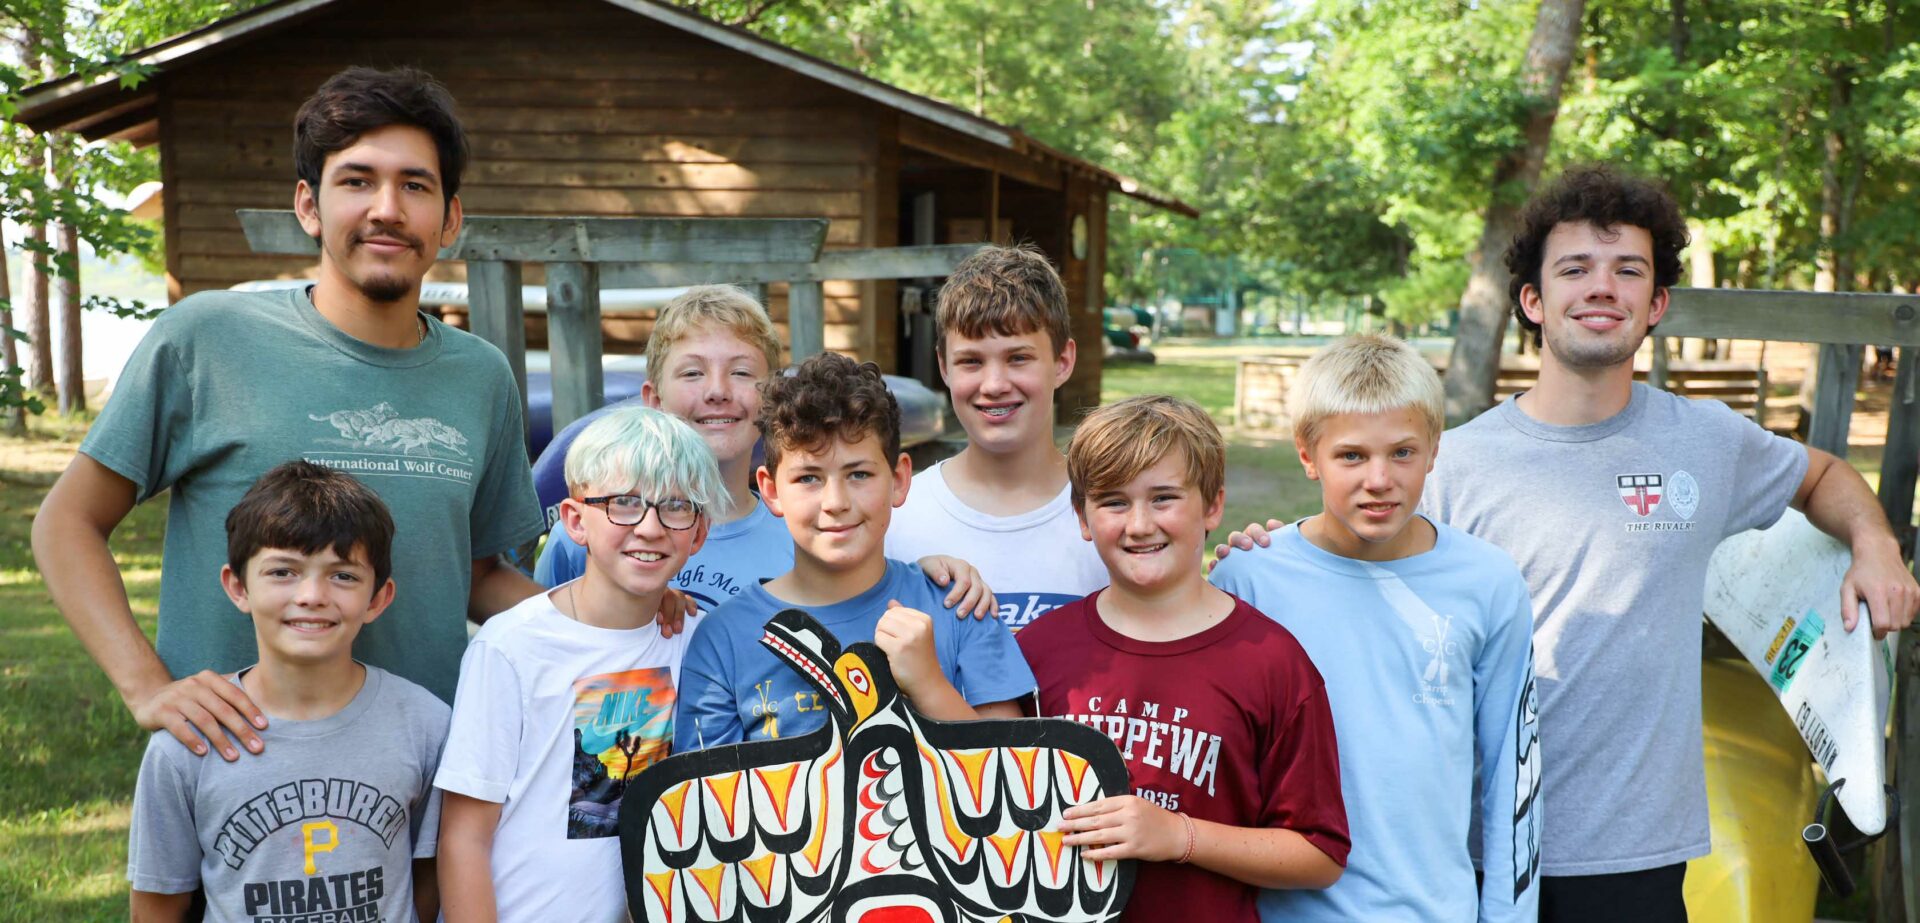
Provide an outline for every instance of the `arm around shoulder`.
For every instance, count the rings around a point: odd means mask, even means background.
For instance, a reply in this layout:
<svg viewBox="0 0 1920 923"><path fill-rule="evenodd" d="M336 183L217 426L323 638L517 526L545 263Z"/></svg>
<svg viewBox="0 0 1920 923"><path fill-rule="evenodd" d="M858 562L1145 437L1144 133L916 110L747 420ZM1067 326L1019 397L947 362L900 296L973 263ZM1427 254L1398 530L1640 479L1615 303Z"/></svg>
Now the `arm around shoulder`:
<svg viewBox="0 0 1920 923"><path fill-rule="evenodd" d="M255 729L265 727L265 718L239 688L209 670L175 682L133 617L123 581L108 546L108 538L135 505L137 485L89 455L78 453L45 498L31 528L34 557L57 608L87 651L107 675L138 724L148 730L165 729L196 754L205 754L209 742L231 761L240 755L229 735L252 753L263 748Z"/></svg>

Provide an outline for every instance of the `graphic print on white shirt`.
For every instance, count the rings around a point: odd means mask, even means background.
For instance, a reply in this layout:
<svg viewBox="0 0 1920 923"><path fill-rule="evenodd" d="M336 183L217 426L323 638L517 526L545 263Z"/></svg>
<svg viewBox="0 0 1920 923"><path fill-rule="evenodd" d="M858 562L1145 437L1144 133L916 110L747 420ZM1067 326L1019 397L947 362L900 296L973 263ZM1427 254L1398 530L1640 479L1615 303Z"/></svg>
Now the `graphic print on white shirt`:
<svg viewBox="0 0 1920 923"><path fill-rule="evenodd" d="M567 827L569 839L615 837L621 800L628 782L649 766L669 754L673 740L675 693L671 672L664 666L584 677L574 683L573 731L574 757Z"/></svg>

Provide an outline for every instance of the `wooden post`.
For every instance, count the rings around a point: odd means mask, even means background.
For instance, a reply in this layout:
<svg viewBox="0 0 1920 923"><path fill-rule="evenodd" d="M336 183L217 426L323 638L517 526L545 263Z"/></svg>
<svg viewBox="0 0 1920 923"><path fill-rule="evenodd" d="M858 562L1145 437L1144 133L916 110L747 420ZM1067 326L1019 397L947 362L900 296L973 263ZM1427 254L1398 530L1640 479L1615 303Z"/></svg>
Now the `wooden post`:
<svg viewBox="0 0 1920 923"><path fill-rule="evenodd" d="M914 279L912 285L902 289L903 295L910 293L916 298L914 304L902 303L907 337L907 358L905 364L910 376L932 387L940 388L935 345L937 337L932 306L935 300L927 294L936 290L936 280L933 276ZM915 194L911 203L911 246L934 246L937 237L935 192L928 191Z"/></svg>
<svg viewBox="0 0 1920 923"><path fill-rule="evenodd" d="M1900 796L1899 815L1889 818L1889 830L1898 842L1899 868L1887 871L1898 871L1904 912L1891 918L1903 920L1920 919L1920 890L1916 890L1916 879L1920 879L1920 774L1913 767L1920 767L1920 632L1901 631L1896 644L1892 739L1895 773L1894 784Z"/></svg>
<svg viewBox="0 0 1920 923"><path fill-rule="evenodd" d="M1912 512L1916 483L1920 478L1920 375L1916 375L1915 363L1920 361L1920 350L1902 346L1896 353L1896 378L1890 399L1888 429L1883 457L1879 494L1883 508L1905 553L1910 555L1913 550L1914 525Z"/></svg>
<svg viewBox="0 0 1920 923"><path fill-rule="evenodd" d="M795 281L789 284L788 301L788 320L790 335L790 348L792 361L797 363L824 351L824 304L822 283L818 281Z"/></svg>
<svg viewBox="0 0 1920 923"><path fill-rule="evenodd" d="M546 263L547 304L552 397L553 430L556 434L566 425L600 407L604 401L604 373L601 364L603 349L597 264L571 261Z"/></svg>
<svg viewBox="0 0 1920 923"><path fill-rule="evenodd" d="M1819 347L1818 376L1814 398L1814 409L1807 444L1845 458L1848 450L1848 433L1854 405L1864 346L1823 344Z"/></svg>
<svg viewBox="0 0 1920 923"><path fill-rule="evenodd" d="M1656 335L1651 338L1651 364L1648 381L1651 386L1660 390L1669 390L1669 367L1670 359L1668 338Z"/></svg>
<svg viewBox="0 0 1920 923"><path fill-rule="evenodd" d="M528 405L524 311L522 292L522 265L516 261L475 260L467 264L471 332L481 337L501 350L509 362L521 400L523 421L527 421Z"/></svg>

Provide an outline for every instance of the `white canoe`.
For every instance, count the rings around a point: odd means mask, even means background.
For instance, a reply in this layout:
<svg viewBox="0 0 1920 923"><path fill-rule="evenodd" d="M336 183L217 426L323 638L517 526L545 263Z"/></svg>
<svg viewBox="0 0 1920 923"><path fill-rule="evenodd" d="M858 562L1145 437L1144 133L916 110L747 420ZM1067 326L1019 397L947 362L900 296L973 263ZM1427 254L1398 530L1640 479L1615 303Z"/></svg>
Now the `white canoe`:
<svg viewBox="0 0 1920 923"><path fill-rule="evenodd" d="M1868 835L1881 833L1887 823L1885 735L1893 671L1893 637L1875 642L1863 608L1855 631L1845 631L1840 614L1840 587L1851 558L1845 545L1818 530L1801 514L1790 509L1772 528L1734 535L1719 546L1711 560L1706 587L1706 617L1735 644L1769 684L1829 780L1847 780L1835 797L1856 828Z"/></svg>

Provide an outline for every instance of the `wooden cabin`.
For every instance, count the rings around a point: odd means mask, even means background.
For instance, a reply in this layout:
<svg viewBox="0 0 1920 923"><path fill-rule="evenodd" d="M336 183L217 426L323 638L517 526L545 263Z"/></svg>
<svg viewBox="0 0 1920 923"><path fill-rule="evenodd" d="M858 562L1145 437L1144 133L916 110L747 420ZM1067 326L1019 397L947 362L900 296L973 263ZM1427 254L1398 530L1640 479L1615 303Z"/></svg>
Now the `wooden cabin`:
<svg viewBox="0 0 1920 923"><path fill-rule="evenodd" d="M68 77L28 90L18 119L31 127L160 146L166 262L170 298L250 280L308 276L313 259L251 253L234 214L236 208L288 208L292 202L291 121L298 106L326 77L349 65L416 66L433 74L453 92L475 149L460 192L468 213L514 215L827 217L829 249L1008 240L1033 242L1059 265L1071 300L1081 363L1060 401L1068 410L1098 403L1108 195L1116 190L1191 216L1193 209L1004 126L662 3L640 0L428 0L402 6L368 0L281 0L133 54L153 72L139 87ZM916 352L924 373L927 322L903 322L902 282L826 282L826 345L906 374ZM604 324L609 351L642 349L650 320L610 313ZM770 312L784 334L785 286L767 291ZM437 265L434 278L461 279L463 265Z"/></svg>

